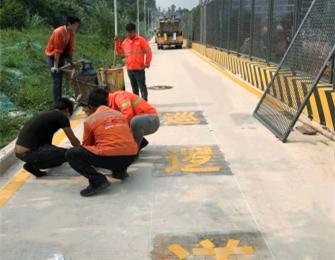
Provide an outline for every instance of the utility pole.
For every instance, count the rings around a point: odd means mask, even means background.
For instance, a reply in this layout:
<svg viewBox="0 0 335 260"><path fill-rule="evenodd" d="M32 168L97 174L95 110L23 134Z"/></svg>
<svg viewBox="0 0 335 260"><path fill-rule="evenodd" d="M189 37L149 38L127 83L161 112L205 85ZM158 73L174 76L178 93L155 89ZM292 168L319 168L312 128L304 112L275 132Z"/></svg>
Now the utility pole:
<svg viewBox="0 0 335 260"><path fill-rule="evenodd" d="M115 31L115 36L118 35L118 26L117 11L117 0L114 0L114 15Z"/></svg>
<svg viewBox="0 0 335 260"><path fill-rule="evenodd" d="M144 15L143 19L144 23L144 34L148 33L147 32L146 23L146 0L144 0L143 5L143 9Z"/></svg>
<svg viewBox="0 0 335 260"><path fill-rule="evenodd" d="M147 30L149 33L150 29L150 10L151 12L150 8L147 8Z"/></svg>
<svg viewBox="0 0 335 260"><path fill-rule="evenodd" d="M139 11L139 0L137 0L137 31L139 35L140 33L140 19L139 16L140 18Z"/></svg>

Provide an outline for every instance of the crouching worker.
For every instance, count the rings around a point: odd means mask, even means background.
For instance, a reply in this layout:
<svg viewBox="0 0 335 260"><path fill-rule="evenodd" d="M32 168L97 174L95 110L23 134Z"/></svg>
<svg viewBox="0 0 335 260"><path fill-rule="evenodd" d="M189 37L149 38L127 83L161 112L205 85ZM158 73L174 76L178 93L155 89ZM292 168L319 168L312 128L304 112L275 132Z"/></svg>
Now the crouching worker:
<svg viewBox="0 0 335 260"><path fill-rule="evenodd" d="M105 176L97 171L94 167L103 168L112 170L114 178L123 179L127 178L127 169L131 163L135 160L138 148L129 128L127 120L122 115L119 111L112 110L108 107L106 98L100 94L92 92L88 99L89 116L84 123L84 133L82 146L71 148L66 154L66 158L72 168L88 179L89 183L88 187L79 192L84 197L91 196L108 188L110 183Z"/></svg>
<svg viewBox="0 0 335 260"><path fill-rule="evenodd" d="M80 141L75 136L70 126L69 118L73 112L73 104L69 99L61 98L55 107L55 110L41 113L35 116L28 121L20 132L16 144L15 149L16 157L25 162L23 168L30 173L37 177L41 177L47 174L46 172L40 170L59 166L66 162L65 155L67 149L52 145L53 134L60 129L64 129L63 130L73 146L80 145Z"/></svg>
<svg viewBox="0 0 335 260"><path fill-rule="evenodd" d="M150 143L143 137L154 133L158 130L160 123L158 115L156 109L152 106L146 101L142 98L132 93L125 91L119 91L112 93L108 93L101 89L97 89L96 92L106 96L108 100L108 106L113 109L120 111L126 118L129 124L135 140L139 147L139 149L142 149Z"/></svg>

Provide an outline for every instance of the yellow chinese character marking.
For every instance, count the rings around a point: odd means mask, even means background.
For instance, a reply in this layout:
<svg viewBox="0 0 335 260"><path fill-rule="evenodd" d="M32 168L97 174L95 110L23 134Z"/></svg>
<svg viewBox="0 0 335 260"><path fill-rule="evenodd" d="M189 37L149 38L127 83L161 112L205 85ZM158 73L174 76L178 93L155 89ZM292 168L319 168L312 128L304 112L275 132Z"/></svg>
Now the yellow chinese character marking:
<svg viewBox="0 0 335 260"><path fill-rule="evenodd" d="M170 112L164 114L163 121L166 125L175 125L173 124L182 125L189 125L198 124L200 123L200 119L196 116L195 112L176 112L174 113Z"/></svg>
<svg viewBox="0 0 335 260"><path fill-rule="evenodd" d="M166 173L178 172L187 173L211 173L220 171L220 167L218 166L205 167L205 165L211 161L213 154L211 147L199 147L195 148L183 148L180 150L181 158L178 157L178 152L175 150L170 150L167 159L170 164L170 166L165 169Z"/></svg>
<svg viewBox="0 0 335 260"><path fill-rule="evenodd" d="M189 254L184 248L177 244L173 244L168 247L169 251L173 253L174 255L178 257L178 259L185 259Z"/></svg>
<svg viewBox="0 0 335 260"><path fill-rule="evenodd" d="M204 240L199 243L201 247L195 248L192 249L192 256L210 256L215 257L215 260L243 260L250 259L249 256L254 255L255 252L252 246L247 246L239 247L240 240L235 240L229 239L225 247L217 247L209 240ZM168 247L171 252L180 259L184 259L190 254L183 248L177 244L173 244Z"/></svg>

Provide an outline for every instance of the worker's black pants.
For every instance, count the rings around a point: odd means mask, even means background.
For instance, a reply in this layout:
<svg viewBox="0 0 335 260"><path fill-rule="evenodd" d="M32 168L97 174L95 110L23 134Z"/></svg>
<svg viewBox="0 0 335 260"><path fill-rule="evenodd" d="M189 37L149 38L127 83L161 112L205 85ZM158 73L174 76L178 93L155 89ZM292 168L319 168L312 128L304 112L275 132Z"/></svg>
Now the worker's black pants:
<svg viewBox="0 0 335 260"><path fill-rule="evenodd" d="M55 106L62 97L62 88L63 72L61 71L57 72L54 72L56 73L51 72L52 82L52 86L53 100ZM48 63L50 70L54 65L54 57L52 56L53 57L48 57ZM61 56L59 61L59 65L57 66L61 67L63 66L65 62L65 58L62 56Z"/></svg>
<svg viewBox="0 0 335 260"><path fill-rule="evenodd" d="M102 174L97 171L94 167L103 168L111 170L116 173L122 172L126 171L130 164L135 160L136 156L99 156L94 154L82 147L80 146L69 149L66 154L66 158L71 167L84 177L88 178L90 185L94 188L99 186L103 183L107 181L107 178Z"/></svg>
<svg viewBox="0 0 335 260"><path fill-rule="evenodd" d="M134 94L139 95L139 90L140 90L142 98L146 100L148 100L148 93L146 83L145 70L128 70L128 75L131 83L132 89Z"/></svg>
<svg viewBox="0 0 335 260"><path fill-rule="evenodd" d="M31 165L35 168L42 169L46 169L56 167L61 165L65 162L66 162L65 156L67 149L47 144L43 145L38 148L21 154L16 154L16 157L25 162L30 164Z"/></svg>

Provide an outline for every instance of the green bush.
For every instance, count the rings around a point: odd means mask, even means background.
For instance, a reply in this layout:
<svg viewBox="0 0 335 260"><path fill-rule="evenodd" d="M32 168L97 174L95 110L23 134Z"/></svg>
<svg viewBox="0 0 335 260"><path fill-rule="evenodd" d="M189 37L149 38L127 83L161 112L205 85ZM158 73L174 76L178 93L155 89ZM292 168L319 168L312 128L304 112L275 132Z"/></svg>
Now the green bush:
<svg viewBox="0 0 335 260"><path fill-rule="evenodd" d="M92 27L93 31L96 31L100 37L100 42L107 48L111 46L113 42L114 34L114 15L112 9L112 8L108 2L104 0L100 0L93 6L92 11Z"/></svg>
<svg viewBox="0 0 335 260"><path fill-rule="evenodd" d="M30 29L37 29L41 28L46 27L46 23L47 19L46 18L42 18L40 15L36 14L30 15L29 11L28 13L27 24L27 28Z"/></svg>
<svg viewBox="0 0 335 260"><path fill-rule="evenodd" d="M0 113L0 126L1 124L0 131L0 149L2 148L12 141L17 137L17 133L18 133L20 129L27 119L26 117L16 117L14 118L2 113Z"/></svg>
<svg viewBox="0 0 335 260"><path fill-rule="evenodd" d="M25 8L23 4L19 1L15 0L4 0L0 2L0 28L16 28L20 29L24 27L26 23L26 17L27 17Z"/></svg>

